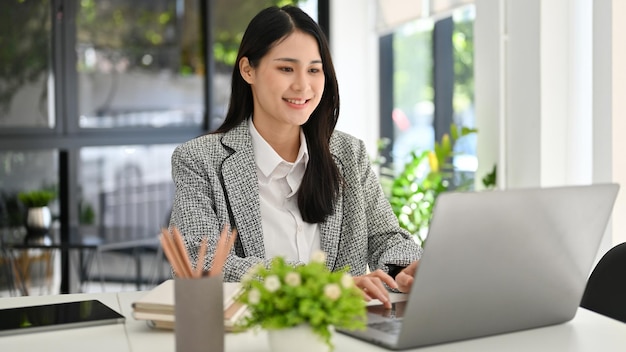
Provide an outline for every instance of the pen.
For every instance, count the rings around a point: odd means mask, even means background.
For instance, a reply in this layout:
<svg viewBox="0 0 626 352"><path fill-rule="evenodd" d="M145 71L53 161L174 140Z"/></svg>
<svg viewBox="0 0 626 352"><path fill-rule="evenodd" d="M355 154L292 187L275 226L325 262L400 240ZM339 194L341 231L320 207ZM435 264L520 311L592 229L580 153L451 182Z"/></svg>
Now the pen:
<svg viewBox="0 0 626 352"><path fill-rule="evenodd" d="M217 244L217 247L213 258L213 262L210 269L209 276L215 276L221 274L226 260L229 253L234 243L237 234L237 230L233 228L232 234L228 237L228 227L224 226Z"/></svg>
<svg viewBox="0 0 626 352"><path fill-rule="evenodd" d="M185 271L185 267L179 255L178 255L173 242L172 236L167 229L162 229L160 238L160 242L164 252L167 258L174 270L176 274L182 277L187 277L188 273Z"/></svg>
<svg viewBox="0 0 626 352"><path fill-rule="evenodd" d="M216 246L210 271L206 273L203 272L204 263L204 259L208 250L208 236L203 238L201 242L195 269L193 268L183 240L182 235L177 228L173 228L172 233L167 229L163 228L161 232L160 241L163 251L173 268L176 275L185 278L197 278L202 277L205 273L209 276L216 276L222 273L223 267L236 239L237 232L235 228L229 236L229 228L226 224L222 230Z"/></svg>
<svg viewBox="0 0 626 352"><path fill-rule="evenodd" d="M183 262L186 277L193 277L193 271L190 259L187 253L185 244L181 234L178 229L174 227L172 232L174 232L172 236L176 249L181 261Z"/></svg>

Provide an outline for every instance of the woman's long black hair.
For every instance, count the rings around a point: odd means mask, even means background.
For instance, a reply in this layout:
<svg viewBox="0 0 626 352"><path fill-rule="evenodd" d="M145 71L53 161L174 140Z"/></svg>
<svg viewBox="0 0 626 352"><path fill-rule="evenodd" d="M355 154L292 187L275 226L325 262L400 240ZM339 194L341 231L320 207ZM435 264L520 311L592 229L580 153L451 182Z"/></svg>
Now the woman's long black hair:
<svg viewBox="0 0 626 352"><path fill-rule="evenodd" d="M252 67L256 67L269 50L287 36L297 30L310 35L316 39L321 57L325 79L325 86L321 101L308 120L302 127L307 140L309 160L299 191L298 204L303 220L312 223L322 222L333 212L335 201L340 191L341 177L329 148L330 139L337 122L339 111L339 99L338 86L327 40L319 25L309 16L299 8L292 6L266 8L258 13L250 22L243 36L232 75L232 89L228 112L224 122L214 133L226 132L238 125L243 121L253 115L253 97L251 88L241 75L239 69L239 62L243 57L247 57Z"/></svg>

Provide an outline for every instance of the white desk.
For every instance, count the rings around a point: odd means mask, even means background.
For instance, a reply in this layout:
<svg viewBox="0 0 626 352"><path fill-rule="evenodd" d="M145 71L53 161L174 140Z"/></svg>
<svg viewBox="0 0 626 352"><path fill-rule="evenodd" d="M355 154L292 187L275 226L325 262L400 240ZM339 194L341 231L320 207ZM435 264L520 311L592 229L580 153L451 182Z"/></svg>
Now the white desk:
<svg viewBox="0 0 626 352"><path fill-rule="evenodd" d="M78 351L97 352L102 351L131 352L174 352L175 348L173 332L152 330L142 321L138 321L132 318L131 303L146 292L123 292L121 293L79 294L31 297L0 298L0 308L4 308L74 300L97 299L122 313L127 319L125 324L109 325L58 331L0 337L0 351L62 351L69 352ZM626 324L597 314L580 307L577 314L573 320L564 324L537 329L416 349L408 351L441 352L530 351L569 352L586 351L615 351L623 352L626 348ZM225 340L226 352L269 352L265 334L248 332L239 334L227 334ZM389 351L340 334L335 337L336 352L362 351L366 352Z"/></svg>

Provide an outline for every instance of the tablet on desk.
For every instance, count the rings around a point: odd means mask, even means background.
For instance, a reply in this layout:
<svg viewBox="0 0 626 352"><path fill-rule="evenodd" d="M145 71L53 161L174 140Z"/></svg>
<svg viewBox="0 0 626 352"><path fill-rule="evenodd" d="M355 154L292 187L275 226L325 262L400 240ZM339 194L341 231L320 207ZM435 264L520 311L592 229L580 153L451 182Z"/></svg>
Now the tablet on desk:
<svg viewBox="0 0 626 352"><path fill-rule="evenodd" d="M118 323L124 322L125 317L119 313L97 300L86 300L80 301L11 308L0 309L0 336L63 329Z"/></svg>

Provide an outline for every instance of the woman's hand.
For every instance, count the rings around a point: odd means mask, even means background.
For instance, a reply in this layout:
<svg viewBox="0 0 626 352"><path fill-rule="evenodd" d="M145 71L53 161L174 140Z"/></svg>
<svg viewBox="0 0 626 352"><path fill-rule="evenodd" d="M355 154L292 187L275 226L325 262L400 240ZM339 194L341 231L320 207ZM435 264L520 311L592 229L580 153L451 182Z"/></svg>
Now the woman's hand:
<svg viewBox="0 0 626 352"><path fill-rule="evenodd" d="M381 301L386 308L391 308L391 302L389 296L389 292L385 284L390 288L399 290L401 292L406 293L410 292L414 279L414 277L419 265L419 261L414 261L396 275L395 280L389 275L383 271L379 269L366 275L354 277L355 284L363 293L365 300L369 301L373 299L377 299Z"/></svg>
<svg viewBox="0 0 626 352"><path fill-rule="evenodd" d="M410 292L414 279L415 274L419 265L419 261L415 261L398 273L395 278L396 285L399 291L406 293Z"/></svg>
<svg viewBox="0 0 626 352"><path fill-rule="evenodd" d="M385 284L392 288L398 288L398 286L392 277L383 271L379 269L364 276L356 276L353 278L357 287L360 288L363 293L365 300L369 301L373 299L377 299L381 301L386 308L391 309L391 304L388 289L383 285Z"/></svg>

